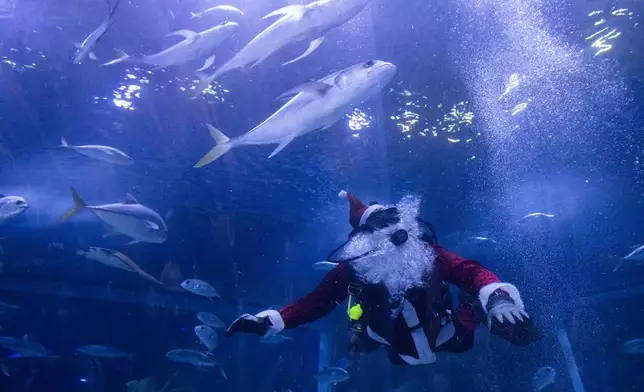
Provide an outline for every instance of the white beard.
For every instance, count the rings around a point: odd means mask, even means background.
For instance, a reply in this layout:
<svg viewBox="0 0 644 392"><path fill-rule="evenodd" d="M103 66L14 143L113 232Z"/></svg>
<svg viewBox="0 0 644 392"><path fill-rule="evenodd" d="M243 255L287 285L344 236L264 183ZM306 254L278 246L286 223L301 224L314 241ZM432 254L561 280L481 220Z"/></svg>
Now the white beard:
<svg viewBox="0 0 644 392"><path fill-rule="evenodd" d="M419 210L420 200L412 197L404 197L397 206L400 216L400 223L372 233L360 233L350 240L343 253L344 258L357 256L372 250L373 252L350 263L357 273L358 278L367 283L382 284L388 289L392 300L401 298L407 289L423 286L432 272L435 259L435 252L420 237L423 233L416 219ZM407 242L399 246L394 245L390 240L391 234L400 228L407 231L409 236Z"/></svg>

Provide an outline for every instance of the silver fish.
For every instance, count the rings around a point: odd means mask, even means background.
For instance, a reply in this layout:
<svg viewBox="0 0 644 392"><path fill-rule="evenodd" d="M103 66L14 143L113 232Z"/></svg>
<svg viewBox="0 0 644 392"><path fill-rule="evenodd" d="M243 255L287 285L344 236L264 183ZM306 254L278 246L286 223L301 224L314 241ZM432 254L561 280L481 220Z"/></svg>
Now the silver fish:
<svg viewBox="0 0 644 392"><path fill-rule="evenodd" d="M199 18L208 13L219 11L221 11L224 13L228 13L237 14L244 17L244 13L236 7L228 5L220 5L218 6L211 7L203 11L197 13L191 12L191 18Z"/></svg>
<svg viewBox="0 0 644 392"><path fill-rule="evenodd" d="M623 343L621 349L622 353L630 355L644 355L644 338L639 338L635 339Z"/></svg>
<svg viewBox="0 0 644 392"><path fill-rule="evenodd" d="M250 145L278 144L276 148L268 158L275 156L297 137L318 130L327 129L343 118L344 114L351 110L354 106L376 94L393 79L397 71L393 64L379 61L369 61L352 66L314 82L307 83L290 90L282 96L295 95L285 105L254 129L238 137L231 139L209 124L210 133L216 144L194 167L202 167L217 159L234 147Z"/></svg>
<svg viewBox="0 0 644 392"><path fill-rule="evenodd" d="M126 194L126 201L123 203L117 203L94 206L90 206L82 199L74 188L71 188L73 198L75 206L61 217L60 221L66 220L73 216L86 210L90 210L94 215L113 228L113 234L117 233L125 235L133 239L130 244L141 242L158 243L162 243L167 239L168 231L166 224L159 214L147 207L140 204L132 195Z"/></svg>
<svg viewBox="0 0 644 392"><path fill-rule="evenodd" d="M261 343L270 344L279 344L284 342L294 340L290 337L289 337L277 334L278 335L272 335L259 338Z"/></svg>
<svg viewBox="0 0 644 392"><path fill-rule="evenodd" d="M166 352L166 356L167 358L175 362L184 363L193 365L197 367L201 370L208 371L212 371L216 367L216 363L212 359L206 355L198 351L185 349L177 349Z"/></svg>
<svg viewBox="0 0 644 392"><path fill-rule="evenodd" d="M65 138L61 138L61 148L64 148L72 150L84 156L118 165L129 165L134 163L131 157L130 157L125 153L113 147L101 145L86 145L72 146L68 144Z"/></svg>
<svg viewBox="0 0 644 392"><path fill-rule="evenodd" d="M315 378L318 382L325 383L331 383L335 384L349 380L350 376L348 372L342 368L334 367L323 367L316 376Z"/></svg>
<svg viewBox="0 0 644 392"><path fill-rule="evenodd" d="M5 196L0 193L0 224L11 219L16 217L23 213L27 210L29 206L27 202L23 197L17 196Z"/></svg>
<svg viewBox="0 0 644 392"><path fill-rule="evenodd" d="M542 367L535 372L532 379L533 392L539 392L547 386L554 383L556 375L556 371L551 367Z"/></svg>
<svg viewBox="0 0 644 392"><path fill-rule="evenodd" d="M180 284L183 289L192 293L198 295L210 298L215 297L219 297L219 293L208 283L202 280L198 279L187 279Z"/></svg>
<svg viewBox="0 0 644 392"><path fill-rule="evenodd" d="M644 245L641 245L619 260L617 266L613 270L614 273L622 266L624 261L637 261L636 265L644 265Z"/></svg>
<svg viewBox="0 0 644 392"><path fill-rule="evenodd" d="M116 268L135 273L148 280L159 285L164 284L143 270L132 260L123 253L111 249L96 247L90 247L88 251L77 250L77 254L85 257L88 259L96 261L110 267Z"/></svg>
<svg viewBox="0 0 644 392"><path fill-rule="evenodd" d="M525 220L531 218L553 218L557 215L556 214L552 214L537 212L533 213L528 214L521 218L521 220Z"/></svg>
<svg viewBox="0 0 644 392"><path fill-rule="evenodd" d="M21 339L10 337L0 337L0 346L15 352L19 354L23 357L48 357L47 351L42 345L36 342L30 341L25 338Z"/></svg>
<svg viewBox="0 0 644 392"><path fill-rule="evenodd" d="M19 307L5 302L0 301L0 314L5 313L3 312L8 312L20 309Z"/></svg>
<svg viewBox="0 0 644 392"><path fill-rule="evenodd" d="M306 5L290 5L271 12L262 19L279 16L279 19L255 37L231 59L211 75L204 75L200 76L201 81L197 88L197 92L201 92L217 78L230 71L239 68L254 67L273 54L286 46L299 42L310 42L306 51L298 57L283 64L287 65L302 59L314 52L322 43L326 33L342 25L354 17L368 4L370 0L319 0Z"/></svg>
<svg viewBox="0 0 644 392"><path fill-rule="evenodd" d="M217 347L218 341L218 337L216 331L212 328L206 325L199 325L194 328L195 335L196 334L200 341L200 343L207 347L209 352L213 351Z"/></svg>
<svg viewBox="0 0 644 392"><path fill-rule="evenodd" d="M227 327L220 318L213 314L214 313L205 312L201 312L197 314L197 316L198 320L204 324L216 329L221 328L225 328Z"/></svg>
<svg viewBox="0 0 644 392"><path fill-rule="evenodd" d="M111 65L123 62L136 63L140 63L162 67L167 67L181 65L197 60L204 59L205 63L198 71L203 70L211 66L214 60L214 50L235 33L239 25L234 22L226 22L198 33L190 30L180 30L167 35L176 35L184 38L182 41L158 53L146 56L130 56L124 52L119 50L120 57L116 59L103 64L103 66Z"/></svg>
<svg viewBox="0 0 644 392"><path fill-rule="evenodd" d="M325 271L329 271L333 269L340 264L336 263L327 261L320 261L322 262L317 262L313 264L313 268L314 270Z"/></svg>
<svg viewBox="0 0 644 392"><path fill-rule="evenodd" d="M113 8L108 1L108 16L95 30L91 32L79 46L73 57L73 63L76 64L80 63L86 56L91 55L91 57L96 57L92 53L93 48L97 43L107 32L113 23L113 18L121 0L117 0Z"/></svg>
<svg viewBox="0 0 644 392"><path fill-rule="evenodd" d="M86 345L77 348L76 351L82 354L95 357L108 358L118 358L129 357L129 355L117 349L105 346L99 345Z"/></svg>

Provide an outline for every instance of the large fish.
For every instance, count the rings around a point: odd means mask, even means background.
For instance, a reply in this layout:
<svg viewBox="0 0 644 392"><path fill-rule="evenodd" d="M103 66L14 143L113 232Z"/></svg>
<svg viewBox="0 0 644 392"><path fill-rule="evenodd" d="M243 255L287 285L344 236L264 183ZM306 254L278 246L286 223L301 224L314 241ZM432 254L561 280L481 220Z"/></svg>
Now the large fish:
<svg viewBox="0 0 644 392"><path fill-rule="evenodd" d="M107 266L120 269L127 271L136 273L140 276L150 281L159 285L163 285L163 283L155 278L151 275L143 270L132 260L123 253L110 249L91 246L88 251L78 250L76 253L87 258L101 263Z"/></svg>
<svg viewBox="0 0 644 392"><path fill-rule="evenodd" d="M286 65L302 59L314 52L322 43L325 35L331 30L345 23L354 17L368 4L370 0L321 0L305 5L290 5L269 13L264 19L275 16L282 16L277 21L260 33L243 48L231 59L212 74L199 76L201 81L197 87L197 92L201 92L211 84L215 79L232 70L239 68L253 67L260 63L274 53L290 44L298 42L310 42L306 51L301 55L283 64Z"/></svg>
<svg viewBox="0 0 644 392"><path fill-rule="evenodd" d="M20 354L23 357L48 357L48 352L42 345L37 342L31 341L28 338L26 334L23 339L21 339L10 337L0 337L0 346Z"/></svg>
<svg viewBox="0 0 644 392"><path fill-rule="evenodd" d="M132 164L133 162L132 158L122 151L110 146L98 145L81 145L75 146L69 145L64 137L61 140L61 148L69 149L87 157L108 162L113 164L126 165Z"/></svg>
<svg viewBox="0 0 644 392"><path fill-rule="evenodd" d="M17 196L5 196L0 193L0 224L6 221L16 217L21 214L25 212L29 207L27 201L23 197Z"/></svg>
<svg viewBox="0 0 644 392"><path fill-rule="evenodd" d="M126 357L131 358L129 355L117 349L105 346L99 345L86 345L80 347L76 349L77 352L82 354L95 357L108 358L124 358Z"/></svg>
<svg viewBox="0 0 644 392"><path fill-rule="evenodd" d="M199 18L206 14L213 12L220 11L224 13L236 14L240 16L244 16L244 12L235 7L228 5L220 5L218 6L211 7L203 11L197 13L191 12L191 18Z"/></svg>
<svg viewBox="0 0 644 392"><path fill-rule="evenodd" d="M168 229L164 221L159 214L147 207L142 205L130 194L126 194L126 201L123 203L117 203L94 206L89 206L80 196L74 188L71 188L73 198L75 206L60 218L61 222L73 216L86 210L90 210L94 215L113 228L113 234L122 234L130 237L133 239L130 244L141 242L160 243L164 242L167 238Z"/></svg>
<svg viewBox="0 0 644 392"><path fill-rule="evenodd" d="M76 64L80 63L86 56L90 55L90 57L95 58L92 51L97 42L105 35L113 23L113 18L121 0L117 0L113 8L108 0L108 16L95 30L91 32L83 42L79 44L76 52L73 57L73 63Z"/></svg>
<svg viewBox="0 0 644 392"><path fill-rule="evenodd" d="M125 62L142 63L159 67L166 67L185 64L189 62L205 58L205 65L198 70L206 69L211 66L214 60L214 56L212 53L218 46L230 37L237 31L238 24L234 22L227 22L198 33L188 30L181 30L168 34L182 36L184 39L180 42L158 53L147 56L130 56L120 50L121 57L102 65L110 65Z"/></svg>
<svg viewBox="0 0 644 392"><path fill-rule="evenodd" d="M208 125L212 137L217 145L194 166L201 167L215 160L233 148L246 145L278 144L278 146L268 158L275 156L295 138L314 131L326 129L332 126L357 104L377 93L393 79L397 70L393 64L379 60L365 62L350 67L314 82L307 83L290 90L278 98L296 94L285 105L254 129L236 138L230 139L215 128Z"/></svg>

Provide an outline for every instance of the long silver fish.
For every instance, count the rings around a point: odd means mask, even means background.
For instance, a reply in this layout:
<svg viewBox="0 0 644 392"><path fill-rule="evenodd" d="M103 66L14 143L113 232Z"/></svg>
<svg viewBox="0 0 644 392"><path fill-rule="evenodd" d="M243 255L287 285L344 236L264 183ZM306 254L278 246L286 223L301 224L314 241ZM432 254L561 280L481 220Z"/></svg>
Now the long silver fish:
<svg viewBox="0 0 644 392"><path fill-rule="evenodd" d="M80 63L84 58L90 54L97 43L107 32L112 25L114 15L121 1L117 0L113 8L108 0L108 16L95 30L91 32L79 46L73 57L73 63L76 64Z"/></svg>
<svg viewBox="0 0 644 392"><path fill-rule="evenodd" d="M286 65L302 59L314 52L323 42L325 34L348 21L358 14L371 0L320 0L306 5L290 5L269 13L264 19L276 16L282 16L278 20L255 37L231 59L211 75L200 75L200 82L197 88L197 93L201 92L206 88L218 77L234 69L255 66L279 50L290 44L301 42L310 42L309 46L303 54L294 59L284 63Z"/></svg>
<svg viewBox="0 0 644 392"><path fill-rule="evenodd" d="M307 83L292 89L283 94L279 98L295 95L285 105L254 129L232 140L212 126L208 125L211 136L216 141L216 146L194 165L196 167L202 167L217 159L231 149L239 146L273 144L279 145L268 158L275 156L297 137L314 131L327 129L337 122L356 105L376 94L393 79L397 71L394 64L378 60L357 64L314 82Z"/></svg>
<svg viewBox="0 0 644 392"><path fill-rule="evenodd" d="M212 371L217 365L211 358L204 354L198 351L185 349L177 349L166 352L166 357L171 360L177 362L190 364L195 366L201 370L206 371Z"/></svg>
<svg viewBox="0 0 644 392"><path fill-rule="evenodd" d="M111 249L96 247L90 247L88 251L77 250L77 254L85 257L88 259L96 261L110 267L121 269L127 271L136 273L140 276L158 285L162 285L164 284L143 270L132 260L123 253Z"/></svg>
<svg viewBox="0 0 644 392"><path fill-rule="evenodd" d="M27 202L23 197L17 196L5 196L0 193L0 224L6 221L16 217L23 213L27 210L29 206Z"/></svg>
<svg viewBox="0 0 644 392"><path fill-rule="evenodd" d="M205 64L198 70L200 71L209 67L213 64L214 56L213 51L236 32L238 24L234 22L227 22L198 33L188 30L181 30L168 34L182 36L184 39L180 42L158 53L147 56L130 56L120 50L121 57L106 63L103 66L115 64L123 62L140 63L162 67L166 67L185 64L197 60L205 58Z"/></svg>
<svg viewBox="0 0 644 392"><path fill-rule="evenodd" d="M76 351L82 354L95 357L108 358L119 358L130 357L129 355L117 349L105 346L99 345L86 345L77 348Z"/></svg>
<svg viewBox="0 0 644 392"><path fill-rule="evenodd" d="M20 309L19 307L5 302L0 301L0 314L13 311Z"/></svg>
<svg viewBox="0 0 644 392"><path fill-rule="evenodd" d="M208 13L219 11L226 13L230 13L239 15L244 17L244 13L236 7L228 5L221 5L217 6L211 7L203 11L197 13L191 12L191 18L199 18Z"/></svg>
<svg viewBox="0 0 644 392"><path fill-rule="evenodd" d="M117 203L94 206L90 206L83 200L75 189L71 188L74 203L74 207L58 219L62 221L66 220L73 216L86 210L90 210L94 215L113 228L114 232L111 234L122 234L132 238L131 244L140 242L161 243L167 239L168 231L166 224L159 214L147 207L142 205L130 194L126 194L126 201L123 203Z"/></svg>
<svg viewBox="0 0 644 392"><path fill-rule="evenodd" d="M25 334L25 338L21 339L10 337L0 337L0 346L15 352L19 354L23 357L47 357L48 355L47 350L40 344L36 342L28 340Z"/></svg>
<svg viewBox="0 0 644 392"><path fill-rule="evenodd" d="M64 136L61 140L61 148L64 148L72 150L84 156L114 164L125 165L133 164L132 158L122 151L113 147L101 145L81 145L75 146L69 145Z"/></svg>
<svg viewBox="0 0 644 392"><path fill-rule="evenodd" d="M209 326L205 325L199 325L194 328L195 335L199 338L201 344L203 344L207 348L209 352L213 351L218 345L218 338L217 334L215 330Z"/></svg>
<svg viewBox="0 0 644 392"><path fill-rule="evenodd" d="M641 245L619 260L616 266L613 270L613 273L620 269L624 261L637 261L636 265L644 265L644 245Z"/></svg>

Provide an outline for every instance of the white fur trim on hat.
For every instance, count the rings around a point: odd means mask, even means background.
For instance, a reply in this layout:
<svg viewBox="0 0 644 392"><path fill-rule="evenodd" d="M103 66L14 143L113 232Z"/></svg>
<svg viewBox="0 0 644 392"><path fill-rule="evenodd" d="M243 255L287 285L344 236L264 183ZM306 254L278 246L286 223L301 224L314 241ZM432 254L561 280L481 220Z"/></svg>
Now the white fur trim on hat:
<svg viewBox="0 0 644 392"><path fill-rule="evenodd" d="M278 334L285 328L285 323L279 311L273 310L265 310L254 316L257 317L268 317L272 325L269 328L264 336L266 337Z"/></svg>
<svg viewBox="0 0 644 392"><path fill-rule="evenodd" d="M344 199L348 198L348 196L347 191L343 190L341 190L338 195L339 197Z"/></svg>
<svg viewBox="0 0 644 392"><path fill-rule="evenodd" d="M359 225L361 226L365 224L367 219L370 215L376 211L381 210L386 208L382 205L377 204L369 206L366 210L365 210L360 219Z"/></svg>
<svg viewBox="0 0 644 392"><path fill-rule="evenodd" d="M513 285L508 283L500 283L492 283L487 285L483 287L479 290L479 299L482 305L487 313L487 304L490 296L495 290L500 289L505 290L514 301L516 305L523 309L524 309L524 305L519 293L518 289Z"/></svg>

